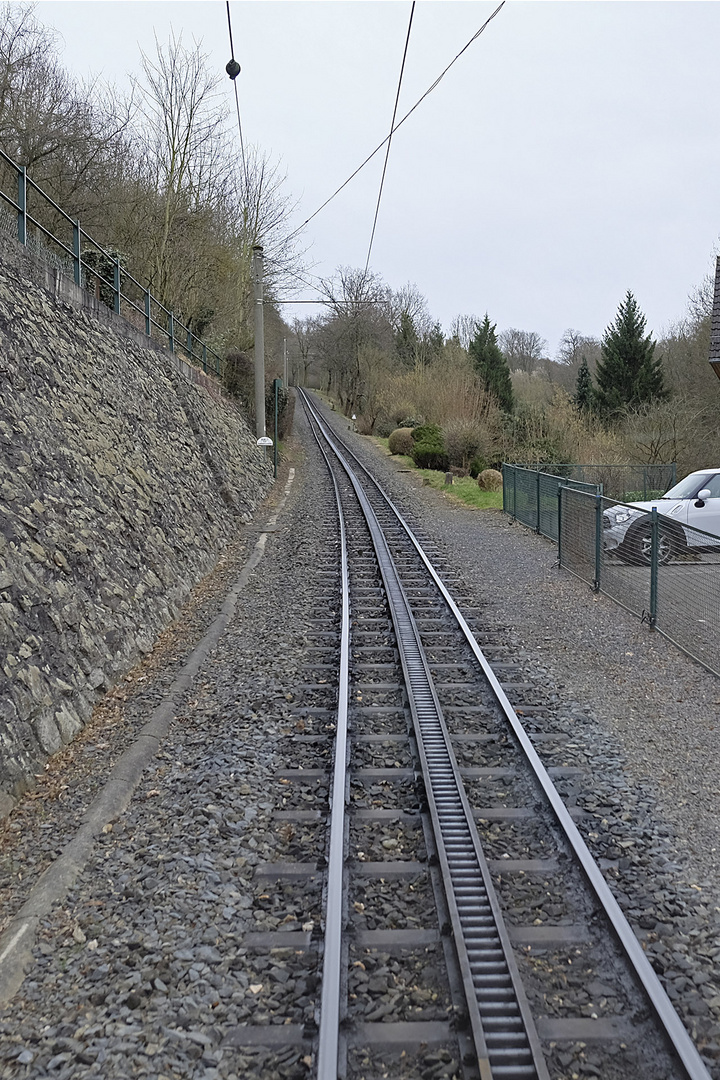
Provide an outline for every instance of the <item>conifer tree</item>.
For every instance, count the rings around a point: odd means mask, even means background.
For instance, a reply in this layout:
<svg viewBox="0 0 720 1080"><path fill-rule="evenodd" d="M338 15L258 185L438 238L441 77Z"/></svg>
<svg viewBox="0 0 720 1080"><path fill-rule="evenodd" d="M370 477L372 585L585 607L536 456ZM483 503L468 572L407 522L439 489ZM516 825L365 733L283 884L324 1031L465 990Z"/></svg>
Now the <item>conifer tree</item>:
<svg viewBox="0 0 720 1080"><path fill-rule="evenodd" d="M468 352L476 370L482 381L486 390L495 396L501 408L508 413L512 412L514 404L513 391L509 368L506 360L498 344L495 325L491 325L487 313L481 324L476 324L474 335L469 345Z"/></svg>
<svg viewBox="0 0 720 1080"><path fill-rule="evenodd" d="M588 412L592 408L594 395L593 390L592 379L586 358L583 354L581 365L578 371L576 382L576 391L573 400L575 405L580 412Z"/></svg>
<svg viewBox="0 0 720 1080"><path fill-rule="evenodd" d="M419 340L417 331L412 316L407 312L401 312L399 328L395 334L395 345L399 359L408 366L413 366L418 350Z"/></svg>
<svg viewBox="0 0 720 1080"><path fill-rule="evenodd" d="M614 322L606 330L602 340L602 354L597 366L595 400L599 413L609 417L619 413L623 408L634 407L667 397L661 360L654 358L655 344L650 335L645 336L646 320L629 290L625 299L621 304Z"/></svg>

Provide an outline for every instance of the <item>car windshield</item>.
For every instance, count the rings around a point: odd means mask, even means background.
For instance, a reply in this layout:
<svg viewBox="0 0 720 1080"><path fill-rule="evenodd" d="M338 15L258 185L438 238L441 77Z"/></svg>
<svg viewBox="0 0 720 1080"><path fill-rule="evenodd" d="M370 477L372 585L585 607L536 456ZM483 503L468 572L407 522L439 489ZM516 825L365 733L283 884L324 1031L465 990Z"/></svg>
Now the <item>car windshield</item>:
<svg viewBox="0 0 720 1080"><path fill-rule="evenodd" d="M691 474L679 482L666 493L662 498L665 499L686 499L694 497L697 492L703 488L708 486L708 484L715 474L709 473L707 474Z"/></svg>

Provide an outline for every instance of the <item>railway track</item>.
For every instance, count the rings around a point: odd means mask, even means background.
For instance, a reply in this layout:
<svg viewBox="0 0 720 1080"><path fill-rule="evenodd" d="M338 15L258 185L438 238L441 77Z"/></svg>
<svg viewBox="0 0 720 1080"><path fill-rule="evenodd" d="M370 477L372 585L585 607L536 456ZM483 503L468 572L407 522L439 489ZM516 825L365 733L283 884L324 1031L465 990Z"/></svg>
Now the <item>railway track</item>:
<svg viewBox="0 0 720 1080"><path fill-rule="evenodd" d="M130 809L101 840L81 882L39 927L33 967L16 1005L0 1017L0 1071L5 1078L145 1075L150 1055L158 1075L256 1076L265 1080L341 1077L350 1080L530 1077L654 1080L708 1075L604 884L611 879L675 999L711 1061L715 1051L710 1020L712 950L703 969L686 961L683 944L702 929L701 914L684 935L673 932L674 892L661 900L663 857L647 858L643 818L624 825L633 791L616 776L617 758L600 754L576 704L563 704L535 665L513 646L513 629L476 600L453 566L413 522L413 540L388 501L329 427L326 436L317 417L304 490L275 553L273 574L253 580L255 595L177 707L177 722ZM587 856L582 836L602 861L603 875Z"/></svg>
<svg viewBox="0 0 720 1080"><path fill-rule="evenodd" d="M304 396L305 407L330 475L338 510L338 521L324 520L332 538L317 556L325 588L314 613L307 681L295 690L296 735L279 781L278 828L305 831L302 859L258 867L258 880L268 882L267 901L281 882L283 902L296 917L291 930L246 936L248 949L295 951L314 1002L314 1022L292 1015L235 1034L240 1044L301 1048L307 1076L357 1078L434 1076L514 1080L708 1078L708 1073L577 829L585 826L581 791L591 780L569 761L566 735L545 726L545 707L503 642L502 627L488 628L485 614L463 604L462 581L442 582L432 547L414 536L389 500Z"/></svg>
<svg viewBox="0 0 720 1080"><path fill-rule="evenodd" d="M348 503L349 487L362 510L378 563L375 582L364 587L382 613L358 616L363 622L379 620L385 655L396 651L396 662L371 660L355 693L400 693L401 701L386 705L411 717L413 767L425 821L424 845L440 873L438 928L452 943L454 956L448 958L448 985L453 1029L466 1075L515 1078L558 1076L569 1056L580 1068L587 1044L596 1048L596 1076L707 1076L707 1071L590 854L554 782L571 782L573 769L545 769L501 682L518 694L528 688L513 681L513 663L497 659L491 665L433 567L390 501L314 413L313 426L332 467L344 470L335 484ZM337 939L324 953L323 987L336 1009L322 1008L317 1077L338 1076L338 1053L343 1068L348 1025L351 1010L341 1001L349 953L342 946L342 927L347 926L350 865L342 847L348 702L354 690L343 681L352 661L349 643L341 657L338 752L335 758L328 868L326 931L332 926ZM556 977L563 963L584 968L590 987L586 1005L550 1011L547 1003L557 1004ZM521 919L532 907L532 890L558 892L557 921ZM368 1043L411 1043L412 1031L405 1030L365 1031ZM358 738L392 745L380 732ZM402 729L392 732L398 744L405 737ZM444 1032L437 1031L438 1041L450 1041Z"/></svg>

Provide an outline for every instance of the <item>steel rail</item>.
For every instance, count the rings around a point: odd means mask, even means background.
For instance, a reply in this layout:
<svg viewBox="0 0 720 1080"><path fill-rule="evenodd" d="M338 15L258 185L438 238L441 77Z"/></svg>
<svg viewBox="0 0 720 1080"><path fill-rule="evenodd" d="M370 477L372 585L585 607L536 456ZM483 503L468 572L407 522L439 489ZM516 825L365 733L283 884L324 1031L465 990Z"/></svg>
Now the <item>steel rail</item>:
<svg viewBox="0 0 720 1080"><path fill-rule="evenodd" d="M426 794L440 865L481 1080L549 1080L545 1059L525 995L487 865L424 652L418 630L381 525L356 475L326 430L322 433L349 479L370 530L393 621L421 762Z"/></svg>
<svg viewBox="0 0 720 1080"><path fill-rule="evenodd" d="M339 522L341 561L341 587L342 599L340 661L335 749L332 789L330 796L330 834L328 858L322 979L318 1043L317 1080L337 1080L341 1014L340 1010L343 960L342 935L344 920L344 845L347 774L350 621L349 576L346 529L339 488L325 449L313 429L318 446L325 459L334 489Z"/></svg>
<svg viewBox="0 0 720 1080"><path fill-rule="evenodd" d="M369 471L351 450L342 444L347 453L355 460L392 511L413 545L454 617L483 672L507 721L516 737L549 804L619 942L644 990L661 1025L684 1068L689 1080L711 1080L708 1070L615 898L540 759L513 707L460 611L403 516ZM322 430L327 433L327 428L305 393L301 391ZM333 431L332 437L341 441Z"/></svg>

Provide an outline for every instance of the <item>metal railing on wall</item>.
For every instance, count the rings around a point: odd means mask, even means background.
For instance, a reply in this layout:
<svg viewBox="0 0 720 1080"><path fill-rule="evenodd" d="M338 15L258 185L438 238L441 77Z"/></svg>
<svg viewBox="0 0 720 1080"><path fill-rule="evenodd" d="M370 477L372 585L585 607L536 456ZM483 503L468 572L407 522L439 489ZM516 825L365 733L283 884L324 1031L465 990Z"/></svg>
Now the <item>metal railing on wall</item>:
<svg viewBox="0 0 720 1080"><path fill-rule="evenodd" d="M185 355L190 362L219 376L221 372L221 357L178 320L174 313L152 296L151 291L124 268L118 254L107 250L81 227L79 220L74 220L44 191L29 176L26 168L18 165L0 149L0 162L17 175L17 202L0 187L0 200L17 213L17 238L24 246L29 246L32 229L60 250L60 259L53 260L61 271L67 266L77 286L94 287L96 297L118 314L131 315L130 321L142 328L148 337L158 336L166 342L171 352ZM33 192L50 211L50 216L69 227L70 242L66 243L28 210L28 197Z"/></svg>
<svg viewBox="0 0 720 1080"><path fill-rule="evenodd" d="M628 516L622 522L622 527L631 522L624 532L614 523L625 504L598 494L592 495L569 486L561 486L559 493L559 564L640 618L714 673L720 675L720 537L670 519L653 509L644 514L637 515L637 507L627 506ZM610 516L605 512L611 507L615 510Z"/></svg>

